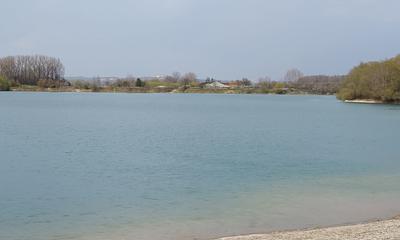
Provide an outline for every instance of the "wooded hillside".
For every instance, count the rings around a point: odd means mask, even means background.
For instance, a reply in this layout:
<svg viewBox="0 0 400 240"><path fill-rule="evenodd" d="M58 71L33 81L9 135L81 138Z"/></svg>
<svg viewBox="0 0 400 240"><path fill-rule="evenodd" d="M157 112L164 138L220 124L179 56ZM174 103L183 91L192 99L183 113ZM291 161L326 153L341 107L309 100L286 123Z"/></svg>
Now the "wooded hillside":
<svg viewBox="0 0 400 240"><path fill-rule="evenodd" d="M400 54L396 57L388 60L363 63L352 69L348 76L344 80L337 94L337 97L342 100L368 99L386 102L396 102L400 101Z"/></svg>

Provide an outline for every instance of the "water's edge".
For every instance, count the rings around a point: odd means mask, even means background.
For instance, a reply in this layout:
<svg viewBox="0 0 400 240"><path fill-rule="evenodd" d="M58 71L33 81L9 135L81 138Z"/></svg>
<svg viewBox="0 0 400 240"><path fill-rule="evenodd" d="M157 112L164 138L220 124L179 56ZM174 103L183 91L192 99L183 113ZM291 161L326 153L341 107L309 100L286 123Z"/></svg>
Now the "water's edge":
<svg viewBox="0 0 400 240"><path fill-rule="evenodd" d="M373 230L379 230L372 233L368 233L368 237L376 239L398 239L394 237L400 236L400 214L395 217L386 219L376 219L362 222L328 226L302 229L296 229L281 231L273 231L266 233L259 234L241 235L218 238L212 240L253 240L274 239L274 234L277 240L279 237L286 237L283 239L298 239L312 232L312 237L308 236L306 237L310 240L315 239L321 240L322 239L331 239L328 237L332 237L346 239L350 238L355 239L353 235L359 235L360 229L364 228L365 233L373 228L376 228ZM387 229L387 224L394 225L394 228ZM328 230L330 234L326 234ZM363 240L363 237L358 238ZM373 234L377 235L373 236Z"/></svg>

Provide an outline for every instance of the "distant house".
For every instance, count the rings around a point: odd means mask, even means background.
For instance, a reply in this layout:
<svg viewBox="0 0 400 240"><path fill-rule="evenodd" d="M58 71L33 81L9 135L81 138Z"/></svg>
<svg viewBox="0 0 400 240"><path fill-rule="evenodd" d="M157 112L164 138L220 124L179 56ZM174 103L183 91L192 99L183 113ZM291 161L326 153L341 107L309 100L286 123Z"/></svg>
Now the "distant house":
<svg viewBox="0 0 400 240"><path fill-rule="evenodd" d="M226 84L227 85L232 88L238 88L242 86L242 84L238 81L231 81Z"/></svg>
<svg viewBox="0 0 400 240"><path fill-rule="evenodd" d="M221 89L225 88L229 88L230 87L220 82L215 81L215 82L205 84L205 86L203 87L210 89L214 88L214 89L216 88Z"/></svg>

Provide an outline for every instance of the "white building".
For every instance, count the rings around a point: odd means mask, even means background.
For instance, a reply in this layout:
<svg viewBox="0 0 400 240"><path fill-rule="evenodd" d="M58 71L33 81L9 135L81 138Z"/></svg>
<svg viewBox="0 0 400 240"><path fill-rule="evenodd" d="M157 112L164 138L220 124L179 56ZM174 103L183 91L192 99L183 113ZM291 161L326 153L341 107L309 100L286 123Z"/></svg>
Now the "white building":
<svg viewBox="0 0 400 240"><path fill-rule="evenodd" d="M218 82L211 82L213 83L209 83L205 85L205 88L220 88L218 89L224 88L228 88L230 87L222 83Z"/></svg>

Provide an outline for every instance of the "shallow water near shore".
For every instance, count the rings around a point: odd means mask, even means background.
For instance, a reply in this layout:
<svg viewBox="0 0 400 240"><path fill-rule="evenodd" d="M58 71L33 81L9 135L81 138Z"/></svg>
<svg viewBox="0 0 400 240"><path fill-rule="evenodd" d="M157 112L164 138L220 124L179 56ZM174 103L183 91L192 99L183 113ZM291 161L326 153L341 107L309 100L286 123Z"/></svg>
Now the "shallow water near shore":
<svg viewBox="0 0 400 240"><path fill-rule="evenodd" d="M400 151L398 141L400 134L400 105L362 105L341 103L331 96L214 95L156 94L30 93L0 93L0 239L16 240L91 239L177 240L192 239L210 239L222 236L342 224L389 217L400 213Z"/></svg>

